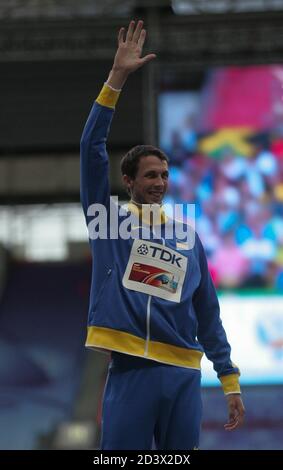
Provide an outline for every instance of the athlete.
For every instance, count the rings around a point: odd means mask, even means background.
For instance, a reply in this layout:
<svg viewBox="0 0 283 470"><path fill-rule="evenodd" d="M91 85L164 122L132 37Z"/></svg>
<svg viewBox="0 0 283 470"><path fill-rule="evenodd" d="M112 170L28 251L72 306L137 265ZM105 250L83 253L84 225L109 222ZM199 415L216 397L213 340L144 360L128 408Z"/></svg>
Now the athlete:
<svg viewBox="0 0 283 470"><path fill-rule="evenodd" d="M200 362L204 353L212 362L222 385L228 406L228 421L224 426L228 432L242 425L244 412L239 383L239 368L230 360L230 347L220 319L218 299L208 269L204 250L198 235L187 230L190 235L185 242L176 235L179 222L168 219L162 209L162 201L167 189L169 172L167 156L158 148L146 145L135 146L122 158L121 167L123 180L131 197L129 204L121 213L110 197L106 141L115 107L122 89L129 75L155 58L155 54L142 55L146 32L141 21L132 21L127 30L121 28L118 35L118 47L109 76L93 106L83 132L81 143L81 199L89 230L93 263L88 324L87 347L112 352L104 394L102 416L102 449L151 449L154 438L156 449L173 450L198 449L201 420ZM113 237L114 224L109 220L111 211L116 214L118 223L122 226L128 216L133 216L132 237L126 237L121 230ZM104 208L107 215L107 232L102 236L94 237L96 208ZM159 207L158 221L143 208ZM168 223L174 234L167 238ZM145 225L150 236L143 237Z"/></svg>

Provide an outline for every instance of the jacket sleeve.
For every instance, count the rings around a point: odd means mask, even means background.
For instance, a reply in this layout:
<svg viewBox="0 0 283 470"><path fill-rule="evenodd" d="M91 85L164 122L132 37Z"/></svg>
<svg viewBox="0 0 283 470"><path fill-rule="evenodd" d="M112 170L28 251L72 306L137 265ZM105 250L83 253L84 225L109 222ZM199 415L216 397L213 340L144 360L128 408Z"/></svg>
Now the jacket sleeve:
<svg viewBox="0 0 283 470"><path fill-rule="evenodd" d="M84 128L80 144L80 153L81 157L80 164L80 190L82 206L86 217L88 208L91 204L98 203L102 204L108 207L109 203L110 193L108 171L108 156L106 148L106 141L110 128L111 122L114 112L115 105L119 97L119 93L111 89L105 84L101 91L92 108Z"/></svg>
<svg viewBox="0 0 283 470"><path fill-rule="evenodd" d="M240 372L237 366L233 364L230 358L231 349L227 339L225 331L220 318L220 310L217 295L209 272L205 253L201 241L196 233L196 247L201 273L201 281L193 297L193 303L198 322L198 340L203 347L206 355L213 363L213 365L221 382L225 394L234 393L240 393L239 378Z"/></svg>

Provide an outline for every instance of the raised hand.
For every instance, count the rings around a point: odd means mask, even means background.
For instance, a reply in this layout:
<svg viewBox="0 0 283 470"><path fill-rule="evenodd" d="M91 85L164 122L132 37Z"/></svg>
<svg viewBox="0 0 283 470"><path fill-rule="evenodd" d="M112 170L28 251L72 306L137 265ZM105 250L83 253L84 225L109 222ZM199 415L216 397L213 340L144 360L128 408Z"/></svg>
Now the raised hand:
<svg viewBox="0 0 283 470"><path fill-rule="evenodd" d="M134 20L130 22L127 32L125 32L125 28L121 28L118 35L118 48L114 60L113 66L109 76L108 83L116 88L122 87L128 75L156 57L156 54L149 54L141 58L146 35L146 31L143 27L143 21L140 20L136 25Z"/></svg>
<svg viewBox="0 0 283 470"><path fill-rule="evenodd" d="M121 28L118 35L118 49L114 60L113 69L120 70L124 70L129 73L133 72L137 69L157 56L154 54L149 54L142 58L142 51L146 36L146 31L143 27L143 21L140 20L135 27L135 21L131 21L129 25L128 30L125 38L125 28Z"/></svg>

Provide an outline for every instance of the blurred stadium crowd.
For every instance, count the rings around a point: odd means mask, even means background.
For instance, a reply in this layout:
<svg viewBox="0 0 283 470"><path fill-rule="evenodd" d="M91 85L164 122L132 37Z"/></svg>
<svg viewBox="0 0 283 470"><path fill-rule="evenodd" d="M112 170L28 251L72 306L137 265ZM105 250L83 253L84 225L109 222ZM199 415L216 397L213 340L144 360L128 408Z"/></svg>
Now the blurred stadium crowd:
<svg viewBox="0 0 283 470"><path fill-rule="evenodd" d="M240 117L237 123L237 110L234 105L232 109L234 116L225 116L225 111L229 105L229 90L233 87L233 100L237 99L237 87L231 77L232 72L229 68L214 74L206 88L206 99L208 103L211 90L217 97L217 85L221 90L218 101L213 100L223 108L222 122L218 122L216 113L208 118L209 111L206 111L206 125L216 129L211 132L199 132L193 115L187 116L182 127L172 130L171 138L165 149L170 158L171 166L170 196L176 202L189 202L195 204L196 216L196 228L204 244L208 257L211 272L216 286L220 288L242 288L267 287L277 289L283 289L283 123L281 109L277 110L276 121L265 123L272 129L259 129L263 123L254 121L258 118L255 114L248 116L249 122L244 123L245 127L239 127ZM271 74L270 67L263 67L256 71L259 83ZM258 112L267 119L266 109L269 105L256 101L253 113ZM251 67L252 70L242 70L242 77L254 74L256 67ZM239 96L239 100L244 106L243 97ZM221 102L224 93L226 103Z"/></svg>

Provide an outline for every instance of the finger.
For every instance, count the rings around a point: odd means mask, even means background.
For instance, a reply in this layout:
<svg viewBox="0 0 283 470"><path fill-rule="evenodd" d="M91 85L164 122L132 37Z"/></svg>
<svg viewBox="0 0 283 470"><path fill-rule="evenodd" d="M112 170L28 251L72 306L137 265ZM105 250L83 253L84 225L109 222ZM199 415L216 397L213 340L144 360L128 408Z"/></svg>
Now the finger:
<svg viewBox="0 0 283 470"><path fill-rule="evenodd" d="M133 38L132 38L134 42L138 43L138 42L141 32L143 26L143 22L141 19L138 23L133 35Z"/></svg>
<svg viewBox="0 0 283 470"><path fill-rule="evenodd" d="M126 41L131 41L132 39L135 25L135 21L132 20L129 25L126 37Z"/></svg>
<svg viewBox="0 0 283 470"><path fill-rule="evenodd" d="M156 54L149 54L147 55L141 59L140 58L141 64L142 65L143 65L156 58Z"/></svg>
<svg viewBox="0 0 283 470"><path fill-rule="evenodd" d="M120 44L124 42L124 36L125 28L123 27L119 30L118 37L118 44Z"/></svg>
<svg viewBox="0 0 283 470"><path fill-rule="evenodd" d="M227 431L231 431L235 429L239 426L239 424L238 420L233 421L235 422L228 423L224 425L225 430Z"/></svg>
<svg viewBox="0 0 283 470"><path fill-rule="evenodd" d="M240 412L238 418L238 422L239 424L237 425L241 426L242 426L242 425L244 421L244 412Z"/></svg>
<svg viewBox="0 0 283 470"><path fill-rule="evenodd" d="M242 402L240 402L234 411L234 416L238 421L238 426L240 426L242 425L244 420L245 410L243 405Z"/></svg>
<svg viewBox="0 0 283 470"><path fill-rule="evenodd" d="M224 426L225 430L231 430L235 429L238 425L239 424L238 419L239 418L235 416L231 417L230 415L229 420Z"/></svg>
<svg viewBox="0 0 283 470"><path fill-rule="evenodd" d="M142 29L138 40L138 46L142 49L143 46L145 41L146 35L146 30L144 29Z"/></svg>

